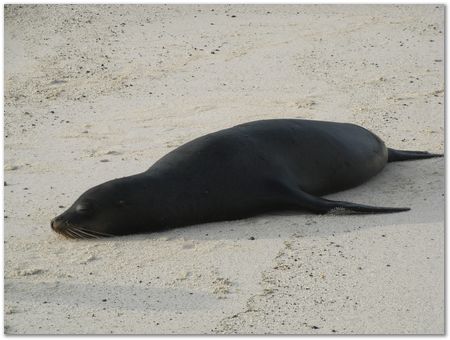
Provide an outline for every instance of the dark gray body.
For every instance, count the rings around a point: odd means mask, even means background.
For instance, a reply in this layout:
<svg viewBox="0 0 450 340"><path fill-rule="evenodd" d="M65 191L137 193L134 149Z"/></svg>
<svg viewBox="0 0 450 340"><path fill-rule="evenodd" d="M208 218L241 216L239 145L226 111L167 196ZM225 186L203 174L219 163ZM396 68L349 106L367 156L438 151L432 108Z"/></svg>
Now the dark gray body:
<svg viewBox="0 0 450 340"><path fill-rule="evenodd" d="M53 221L52 226L55 230L78 226L97 235L116 235L143 232L150 232L168 228L213 221L237 219L269 211L287 209L299 209L322 213L338 208L343 208L362 213L393 212L410 210L406 208L375 207L345 202L326 200L318 196L351 188L363 183L381 171L388 161L435 157L440 155L414 151L400 151L388 149L376 135L361 127L351 124L295 119L275 119L247 123L200 137L177 148L159 160L144 173L110 181L88 190L68 210ZM78 208L88 201L90 215L83 214L84 210Z"/></svg>
<svg viewBox="0 0 450 340"><path fill-rule="evenodd" d="M147 172L162 181L164 185L160 190L166 191L167 205L178 201L196 202L210 219L216 216L224 217L262 211L286 203L276 195L286 195L277 191L284 187L301 190L312 195L322 195L350 188L359 185L381 171L387 162L388 154L384 143L376 136L367 130L355 125L315 121L286 119L284 120L267 120L243 124L198 138L181 146L160 159ZM193 208L188 204L186 215Z"/></svg>

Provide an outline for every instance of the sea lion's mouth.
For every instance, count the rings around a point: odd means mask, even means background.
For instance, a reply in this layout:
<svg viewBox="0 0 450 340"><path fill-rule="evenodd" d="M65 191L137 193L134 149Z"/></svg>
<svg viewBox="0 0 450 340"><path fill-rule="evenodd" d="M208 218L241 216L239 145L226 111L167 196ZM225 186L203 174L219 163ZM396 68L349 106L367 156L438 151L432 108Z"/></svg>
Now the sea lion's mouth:
<svg viewBox="0 0 450 340"><path fill-rule="evenodd" d="M51 222L51 228L57 233L67 238L74 239L86 239L106 237L111 237L115 235L106 233L95 231L82 226L71 224L68 220L54 219Z"/></svg>

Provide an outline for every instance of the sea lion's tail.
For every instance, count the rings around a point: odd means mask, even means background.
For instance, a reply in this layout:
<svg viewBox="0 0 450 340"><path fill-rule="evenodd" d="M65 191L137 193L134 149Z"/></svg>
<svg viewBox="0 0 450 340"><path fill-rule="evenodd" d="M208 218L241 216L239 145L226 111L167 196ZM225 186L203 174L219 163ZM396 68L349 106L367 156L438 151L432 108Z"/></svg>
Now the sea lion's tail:
<svg viewBox="0 0 450 340"><path fill-rule="evenodd" d="M424 151L417 151L397 150L389 148L388 149L388 162L404 161L411 160L424 159L438 157L442 157L445 155L443 154L437 154L431 153Z"/></svg>

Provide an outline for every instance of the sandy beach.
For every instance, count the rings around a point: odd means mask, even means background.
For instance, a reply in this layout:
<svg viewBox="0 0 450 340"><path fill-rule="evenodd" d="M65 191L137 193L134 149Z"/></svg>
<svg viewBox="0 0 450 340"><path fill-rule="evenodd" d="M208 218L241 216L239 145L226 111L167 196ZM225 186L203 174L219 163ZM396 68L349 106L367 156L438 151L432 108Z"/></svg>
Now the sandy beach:
<svg viewBox="0 0 450 340"><path fill-rule="evenodd" d="M51 231L49 221L69 207L86 189L108 180L142 172L169 151L198 136L249 121L272 118L302 118L356 123L376 133L392 148L444 153L444 5L9 5L5 7L4 222L5 276L4 292L5 334L444 334L444 158L393 163L364 185L326 197L372 205L412 207L408 213L365 215L278 212L237 221L204 224L157 233L91 240L68 240Z"/></svg>

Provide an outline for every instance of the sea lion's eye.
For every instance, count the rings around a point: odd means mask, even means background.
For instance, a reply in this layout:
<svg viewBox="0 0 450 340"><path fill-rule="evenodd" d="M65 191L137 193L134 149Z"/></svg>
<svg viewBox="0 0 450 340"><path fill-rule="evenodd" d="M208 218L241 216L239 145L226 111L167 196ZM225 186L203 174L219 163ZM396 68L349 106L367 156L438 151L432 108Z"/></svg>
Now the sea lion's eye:
<svg viewBox="0 0 450 340"><path fill-rule="evenodd" d="M123 200L121 200L117 202L117 205L120 207L125 206L125 201Z"/></svg>
<svg viewBox="0 0 450 340"><path fill-rule="evenodd" d="M86 202L81 202L83 203L79 203L76 207L76 211L79 213L85 213L90 212L92 208L91 204L90 204Z"/></svg>

